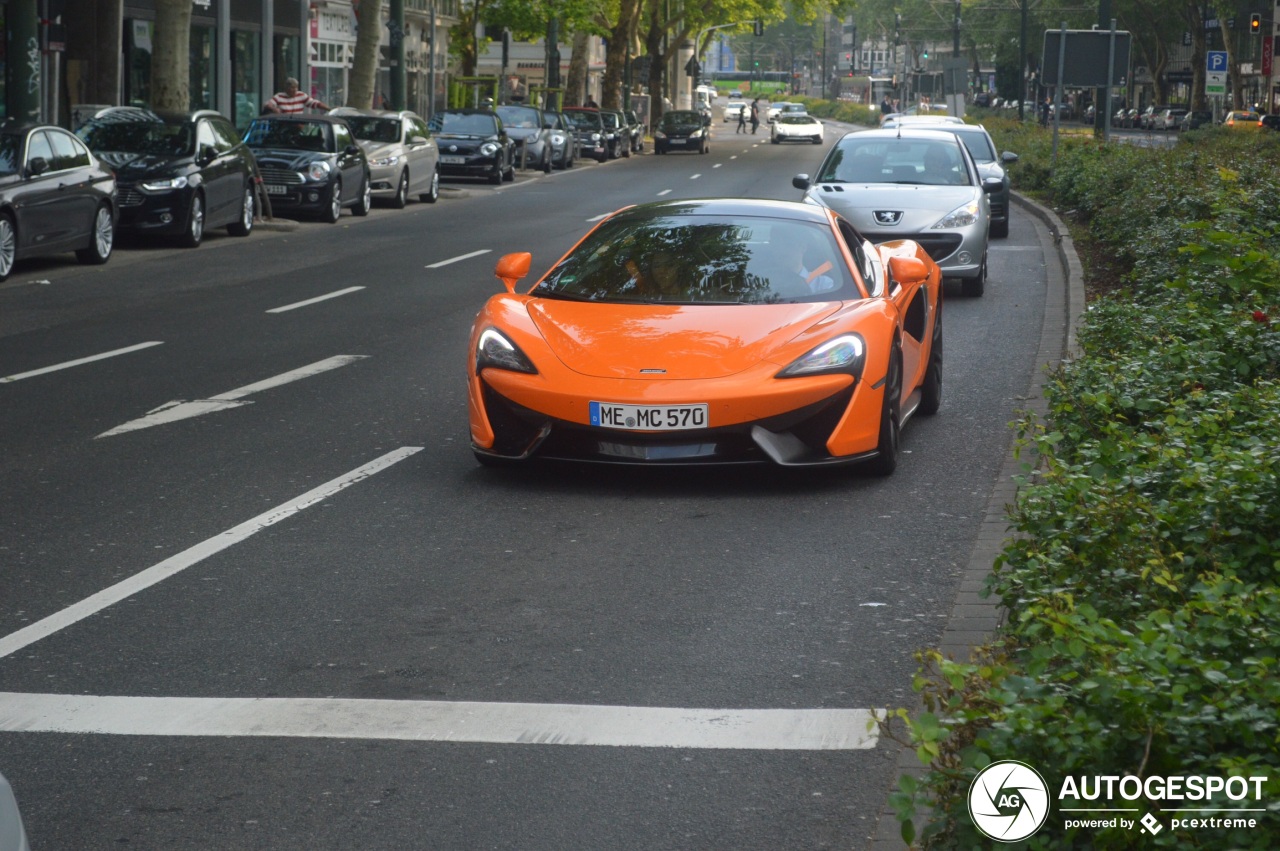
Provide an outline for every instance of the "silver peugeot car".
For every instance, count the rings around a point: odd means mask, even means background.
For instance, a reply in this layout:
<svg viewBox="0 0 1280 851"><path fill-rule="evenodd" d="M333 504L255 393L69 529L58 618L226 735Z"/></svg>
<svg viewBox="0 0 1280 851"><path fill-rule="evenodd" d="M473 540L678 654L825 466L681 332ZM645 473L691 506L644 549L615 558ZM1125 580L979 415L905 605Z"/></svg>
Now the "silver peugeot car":
<svg viewBox="0 0 1280 851"><path fill-rule="evenodd" d="M981 177L972 156L955 134L937 130L900 128L889 130L872 130L847 134L830 149L816 175L800 174L793 179L793 186L806 192L803 201L829 207L845 217L869 239L877 243L895 239L910 239L919 243L940 267L945 277L960 279L965 296L981 296L986 282L991 194L1001 190L1002 180Z"/></svg>
<svg viewBox="0 0 1280 851"><path fill-rule="evenodd" d="M438 146L424 119L412 112L402 111L363 110L347 107L333 109L330 114L345 119L368 159L372 194L375 199L388 199L395 208L403 208L410 196L416 195L422 202L433 203L439 198Z"/></svg>

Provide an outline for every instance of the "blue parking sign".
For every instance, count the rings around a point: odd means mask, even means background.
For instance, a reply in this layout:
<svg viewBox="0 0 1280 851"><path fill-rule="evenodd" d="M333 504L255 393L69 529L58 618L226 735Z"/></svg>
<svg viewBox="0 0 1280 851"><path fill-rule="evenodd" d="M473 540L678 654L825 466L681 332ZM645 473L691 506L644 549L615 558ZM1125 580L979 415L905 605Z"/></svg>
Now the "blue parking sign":
<svg viewBox="0 0 1280 851"><path fill-rule="evenodd" d="M1227 51L1208 51L1206 55L1206 70L1212 72L1225 72L1227 69Z"/></svg>

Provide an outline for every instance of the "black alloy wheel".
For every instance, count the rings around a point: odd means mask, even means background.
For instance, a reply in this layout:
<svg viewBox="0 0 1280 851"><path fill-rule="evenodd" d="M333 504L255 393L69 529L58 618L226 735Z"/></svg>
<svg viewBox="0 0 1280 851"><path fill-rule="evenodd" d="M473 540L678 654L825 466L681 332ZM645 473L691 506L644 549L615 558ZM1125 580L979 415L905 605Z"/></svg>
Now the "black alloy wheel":
<svg viewBox="0 0 1280 851"><path fill-rule="evenodd" d="M898 460L900 436L900 414L902 383L902 355L896 340L889 358L888 370L886 374L877 449L878 455L865 465L867 472L875 476L887 476L893 473L896 468Z"/></svg>
<svg viewBox="0 0 1280 851"><path fill-rule="evenodd" d="M929 361L921 389L921 400L917 410L923 415L935 415L939 409L942 396L943 372L943 314L941 300L935 307L934 327L931 337Z"/></svg>

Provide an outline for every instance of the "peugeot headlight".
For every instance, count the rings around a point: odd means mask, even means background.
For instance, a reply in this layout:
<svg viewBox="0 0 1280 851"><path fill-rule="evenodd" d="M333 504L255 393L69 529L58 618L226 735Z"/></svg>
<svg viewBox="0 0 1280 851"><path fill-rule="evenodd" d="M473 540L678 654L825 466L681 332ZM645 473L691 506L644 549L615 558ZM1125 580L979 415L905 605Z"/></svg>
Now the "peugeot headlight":
<svg viewBox="0 0 1280 851"><path fill-rule="evenodd" d="M142 183L142 188L148 191L158 192L165 191L170 191L183 188L187 186L189 182L187 176L178 176L170 178Z"/></svg>
<svg viewBox="0 0 1280 851"><path fill-rule="evenodd" d="M476 351L476 369L478 374L483 368L490 367L530 374L536 374L537 370L523 352L505 336L495 329L487 328L480 336Z"/></svg>
<svg viewBox="0 0 1280 851"><path fill-rule="evenodd" d="M842 373L860 376L864 365L865 343L858 334L845 334L823 343L795 361L778 373L777 377L782 378Z"/></svg>
<svg viewBox="0 0 1280 851"><path fill-rule="evenodd" d="M485 156L493 156L499 149L498 145L493 142L487 142L480 147L479 152Z"/></svg>
<svg viewBox="0 0 1280 851"><path fill-rule="evenodd" d="M700 138L704 132L702 130L695 130L689 134L689 139Z"/></svg>
<svg viewBox="0 0 1280 851"><path fill-rule="evenodd" d="M370 160L370 166L383 167L393 166L400 161L400 157L397 155L388 155L388 156L376 158Z"/></svg>
<svg viewBox="0 0 1280 851"><path fill-rule="evenodd" d="M327 161L320 160L311 163L308 169L308 175L311 180L318 181L326 181L332 168Z"/></svg>
<svg viewBox="0 0 1280 851"><path fill-rule="evenodd" d="M979 202L974 200L954 210L933 226L933 229L942 229L966 227L976 223L981 209Z"/></svg>

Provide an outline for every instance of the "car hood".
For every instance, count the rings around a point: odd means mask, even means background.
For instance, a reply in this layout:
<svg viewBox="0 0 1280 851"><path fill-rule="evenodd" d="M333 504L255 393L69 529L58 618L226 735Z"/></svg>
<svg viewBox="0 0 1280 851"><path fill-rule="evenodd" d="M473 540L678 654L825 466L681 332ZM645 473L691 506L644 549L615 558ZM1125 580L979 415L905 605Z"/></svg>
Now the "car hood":
<svg viewBox="0 0 1280 851"><path fill-rule="evenodd" d="M184 166L190 165L194 160L190 157L160 156L128 152L108 151L95 151L94 153L102 163L116 172L118 177L123 180L137 179L161 170L168 171L175 171Z"/></svg>
<svg viewBox="0 0 1280 851"><path fill-rule="evenodd" d="M294 170L304 168L311 163L320 160L331 160L335 155L331 153L278 148L253 148L252 151L259 165L283 168Z"/></svg>
<svg viewBox="0 0 1280 851"><path fill-rule="evenodd" d="M823 184L809 189L805 196L806 200L828 207L845 217L867 236L874 240L876 231L889 228L896 233L929 229L943 217L955 209L980 197L980 189L969 186L926 186L891 184L848 184ZM879 224L875 217L875 211L896 211L902 213L901 219L890 224Z"/></svg>
<svg viewBox="0 0 1280 851"><path fill-rule="evenodd" d="M592 377L667 380L714 379L736 374L770 357L777 349L838 308L838 302L768 305L622 305L535 299L528 303L529 314L550 348L569 369ZM661 373L641 374L641 370L663 369Z"/></svg>
<svg viewBox="0 0 1280 851"><path fill-rule="evenodd" d="M667 134L686 135L703 128L703 125L699 123L688 123L690 124L666 125L660 126L660 130Z"/></svg>
<svg viewBox="0 0 1280 851"><path fill-rule="evenodd" d="M391 143L387 143L362 140L358 144L364 151L368 159L381 158L396 155L400 155L402 153L400 144L395 142Z"/></svg>
<svg viewBox="0 0 1280 851"><path fill-rule="evenodd" d="M540 134L540 130L532 128L513 128L507 127L507 133L510 138L516 141L527 140L532 141L536 141Z"/></svg>

